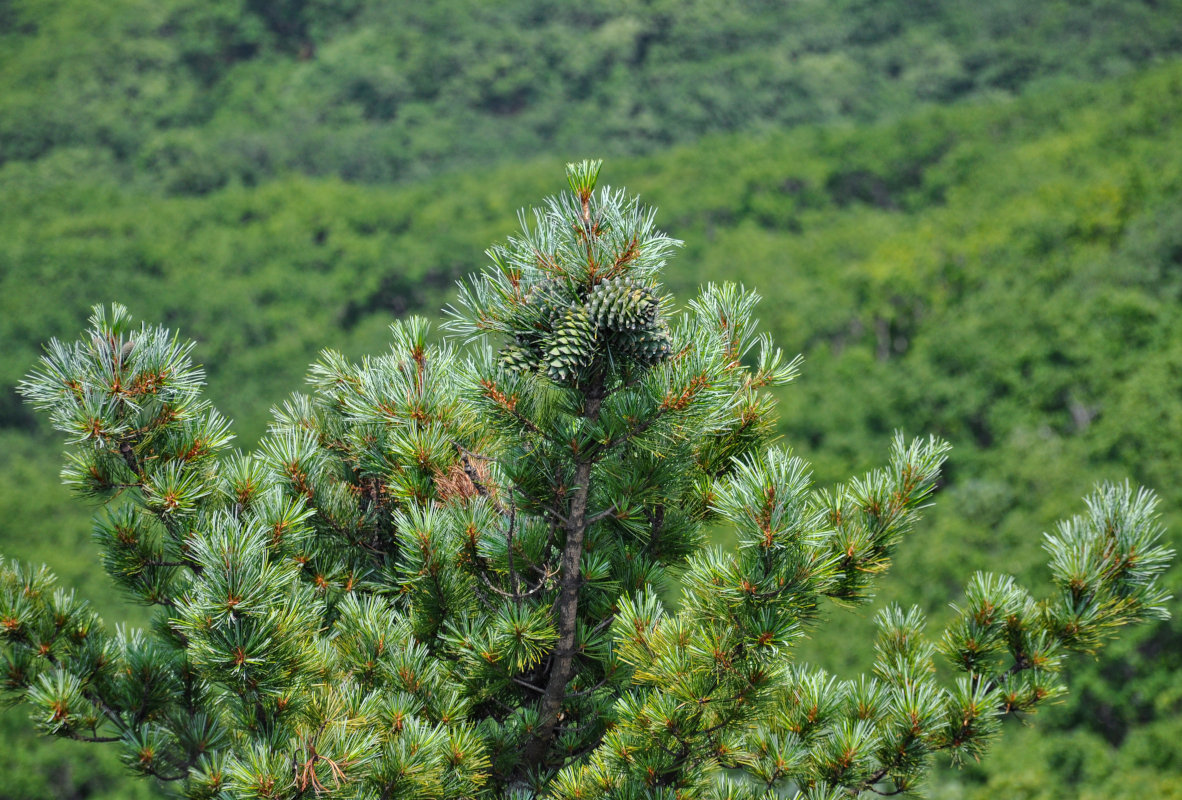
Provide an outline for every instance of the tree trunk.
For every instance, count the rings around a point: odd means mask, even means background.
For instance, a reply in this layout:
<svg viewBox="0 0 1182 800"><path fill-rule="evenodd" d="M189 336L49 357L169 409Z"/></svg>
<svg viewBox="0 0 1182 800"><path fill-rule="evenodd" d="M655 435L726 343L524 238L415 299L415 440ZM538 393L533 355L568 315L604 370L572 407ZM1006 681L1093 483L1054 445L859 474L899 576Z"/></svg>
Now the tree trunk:
<svg viewBox="0 0 1182 800"><path fill-rule="evenodd" d="M529 769L542 763L551 744L568 683L572 677L577 617L581 574L580 569L587 515L587 507L592 469L595 462L593 457L584 457L576 462L575 485L567 516L566 535L561 561L560 595L558 601L558 640L552 653L548 680L539 707L539 722L525 750L523 763ZM583 418L589 421L597 420L604 393L602 383L597 381L587 389Z"/></svg>

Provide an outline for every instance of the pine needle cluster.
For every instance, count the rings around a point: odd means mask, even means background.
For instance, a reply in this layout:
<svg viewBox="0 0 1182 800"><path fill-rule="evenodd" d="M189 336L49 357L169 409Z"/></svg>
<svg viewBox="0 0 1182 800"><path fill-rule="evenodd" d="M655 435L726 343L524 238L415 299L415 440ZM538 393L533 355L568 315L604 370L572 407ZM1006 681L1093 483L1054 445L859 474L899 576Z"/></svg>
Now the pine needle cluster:
<svg viewBox="0 0 1182 800"><path fill-rule="evenodd" d="M890 606L879 614L874 673L845 681L793 660L792 649L827 601L862 603L937 487L948 447L942 441L895 439L885 466L836 487L816 487L803 460L774 445L771 388L790 383L799 367L756 330L757 294L730 284L710 286L679 312L659 279L678 243L655 228L654 212L622 192L598 187L598 161L568 167L568 189L522 220L522 232L488 252L489 268L462 286L447 327L460 341L438 343L422 319L395 323L390 352L355 363L326 350L309 374L310 390L276 406L270 431L255 452L233 452L228 424L204 399L191 345L161 327L134 324L123 307L98 308L76 343L53 342L20 391L70 438L64 480L105 507L94 524L106 572L131 596L155 610L149 630L113 632L47 572L0 561L1 685L52 736L114 744L131 770L166 783L184 798L557 798L830 798L907 792L918 786L935 753L976 758L1007 715L1031 711L1063 691L1058 672L1067 652L1096 650L1118 626L1165 614L1158 579L1168 562L1150 492L1101 485L1080 515L1047 537L1054 587L1040 599L1006 576L974 575L946 632L928 639L922 613ZM705 546L705 526L731 526L739 543L732 553ZM944 656L959 675L950 686L936 679L936 655Z"/></svg>

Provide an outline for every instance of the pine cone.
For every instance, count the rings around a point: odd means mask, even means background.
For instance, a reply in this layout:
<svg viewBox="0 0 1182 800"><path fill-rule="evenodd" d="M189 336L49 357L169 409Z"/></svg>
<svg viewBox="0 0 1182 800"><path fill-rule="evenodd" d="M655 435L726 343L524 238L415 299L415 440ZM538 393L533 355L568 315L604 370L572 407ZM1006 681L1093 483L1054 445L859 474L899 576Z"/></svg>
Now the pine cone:
<svg viewBox="0 0 1182 800"><path fill-rule="evenodd" d="M551 379L557 382L575 382L579 376L580 371L591 363L595 354L596 328L584 306L572 306L566 312L555 328L547 349L548 374Z"/></svg>
<svg viewBox="0 0 1182 800"><path fill-rule="evenodd" d="M662 321L655 324L650 324L635 331L628 331L617 335L618 350L640 364L649 366L657 364L669 357L672 352L672 339L667 325Z"/></svg>
<svg viewBox="0 0 1182 800"><path fill-rule="evenodd" d="M563 295L562 288L559 282L554 280L547 280L539 283L530 289L525 298L525 306L529 309L530 325L536 329L554 330L565 314L569 301Z"/></svg>
<svg viewBox="0 0 1182 800"><path fill-rule="evenodd" d="M508 345L501 350L500 361L508 370L519 372L533 372L539 367L539 361L537 353L528 348L516 345Z"/></svg>
<svg viewBox="0 0 1182 800"><path fill-rule="evenodd" d="M651 290L636 283L631 278L617 278L604 281L596 286L588 299L588 312L598 327L612 331L622 331L637 330L652 323L658 310L658 302Z"/></svg>

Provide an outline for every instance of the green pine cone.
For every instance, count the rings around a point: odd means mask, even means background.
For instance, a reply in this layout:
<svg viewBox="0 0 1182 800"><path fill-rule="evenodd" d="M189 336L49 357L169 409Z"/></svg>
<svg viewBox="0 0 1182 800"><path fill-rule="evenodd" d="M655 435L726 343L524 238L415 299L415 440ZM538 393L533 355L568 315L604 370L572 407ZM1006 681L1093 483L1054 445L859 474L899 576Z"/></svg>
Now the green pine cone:
<svg viewBox="0 0 1182 800"><path fill-rule="evenodd" d="M637 330L652 323L658 310L658 301L650 289L637 284L629 278L614 278L602 282L593 289L588 299L588 312L599 328L612 331L626 331Z"/></svg>
<svg viewBox="0 0 1182 800"><path fill-rule="evenodd" d="M535 330L554 330L561 321L569 305L569 300L564 297L559 281L547 280L537 284L530 289L525 298L525 305L529 312L527 323Z"/></svg>
<svg viewBox="0 0 1182 800"><path fill-rule="evenodd" d="M550 378L557 382L573 382L577 380L582 370L592 362L595 354L596 328L584 306L573 306L568 308L562 318L555 327L547 351L547 371Z"/></svg>
<svg viewBox="0 0 1182 800"><path fill-rule="evenodd" d="M672 352L672 339L667 325L663 321L635 330L617 334L616 345L619 352L643 365L652 366L668 358Z"/></svg>
<svg viewBox="0 0 1182 800"><path fill-rule="evenodd" d="M500 361L508 370L519 372L533 372L539 367L539 360L536 352L528 348L516 345L508 345L501 350Z"/></svg>

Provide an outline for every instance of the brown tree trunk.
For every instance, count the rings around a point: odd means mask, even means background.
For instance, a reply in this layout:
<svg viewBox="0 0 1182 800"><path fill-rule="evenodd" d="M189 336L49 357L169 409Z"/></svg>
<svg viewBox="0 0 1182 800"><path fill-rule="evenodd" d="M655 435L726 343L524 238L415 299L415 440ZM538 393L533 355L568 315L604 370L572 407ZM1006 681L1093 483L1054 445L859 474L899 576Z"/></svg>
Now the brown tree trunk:
<svg viewBox="0 0 1182 800"><path fill-rule="evenodd" d="M539 722L524 751L524 764L531 768L542 763L551 744L568 683L572 677L579 594L581 583L580 567L586 524L591 474L595 459L589 457L576 461L574 491L569 506L565 531L566 537L561 559L560 593L558 600L558 640L552 653L548 679L539 707ZM601 382L597 382L587 389L583 418L590 421L597 420L604 393Z"/></svg>

